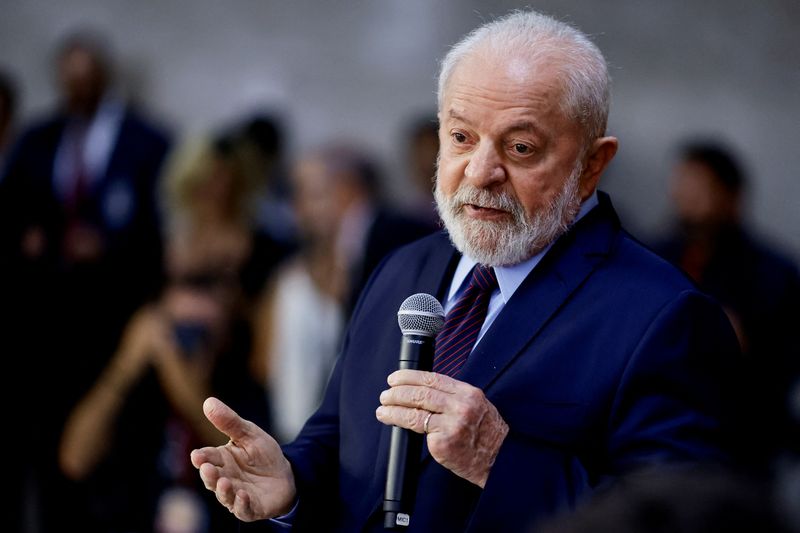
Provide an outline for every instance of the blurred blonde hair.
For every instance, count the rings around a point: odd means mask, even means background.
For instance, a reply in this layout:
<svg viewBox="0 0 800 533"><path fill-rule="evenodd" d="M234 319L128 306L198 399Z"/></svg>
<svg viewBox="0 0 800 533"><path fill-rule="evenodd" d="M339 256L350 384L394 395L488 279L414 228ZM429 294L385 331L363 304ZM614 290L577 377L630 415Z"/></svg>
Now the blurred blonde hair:
<svg viewBox="0 0 800 533"><path fill-rule="evenodd" d="M187 221L193 217L195 208L195 193L199 187L210 182L215 176L215 165L220 161L229 166L233 179L231 185L231 205L227 207L232 218L249 224L253 221L255 206L255 198L260 188L258 177L252 169L250 147L237 138L215 140L207 136L192 136L183 141L170 155L165 166L162 182L165 214L170 225L182 220Z"/></svg>
<svg viewBox="0 0 800 533"><path fill-rule="evenodd" d="M180 213L191 210L191 191L195 189L197 185L207 182L211 177L213 171L212 166L214 156L210 140L205 137L192 137L185 140L172 150L165 165L162 181L166 212L169 217L173 217Z"/></svg>

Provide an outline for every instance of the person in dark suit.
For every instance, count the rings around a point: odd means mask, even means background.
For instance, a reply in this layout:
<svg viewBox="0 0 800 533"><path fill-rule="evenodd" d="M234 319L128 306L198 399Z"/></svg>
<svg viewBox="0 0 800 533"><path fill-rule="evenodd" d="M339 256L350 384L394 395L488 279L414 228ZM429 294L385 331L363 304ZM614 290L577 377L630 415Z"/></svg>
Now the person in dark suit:
<svg viewBox="0 0 800 533"><path fill-rule="evenodd" d="M435 206L435 201L433 197L433 185L438 158L439 149L438 120L435 113L419 115L406 127L404 139L406 144L406 158L411 191L411 211L424 220L437 224L439 219Z"/></svg>
<svg viewBox="0 0 800 533"><path fill-rule="evenodd" d="M340 186L331 190L342 190L344 210L337 238L339 253L346 256L341 260L347 267L347 285L349 294L345 302L347 315L351 313L363 288L372 273L386 255L403 245L435 232L440 228L437 224L411 211L404 211L393 206L383 198L380 189L380 176L375 162L366 154L357 149L334 145L322 150L321 157L326 160L326 165Z"/></svg>
<svg viewBox="0 0 800 533"><path fill-rule="evenodd" d="M2 170L5 154L13 138L18 104L16 86L10 75L4 71L0 71L0 173Z"/></svg>
<svg viewBox="0 0 800 533"><path fill-rule="evenodd" d="M20 296L28 300L41 296L49 307L59 307L51 324L66 324L63 332L78 341L87 335L85 325L92 324L92 336L114 345L116 337L133 310L161 284L161 232L157 198L157 181L169 144L166 133L116 96L111 88L112 64L102 39L93 33L81 32L66 37L58 49L56 64L62 99L57 111L30 126L11 150L0 186L0 227L4 274L29 292ZM79 350L85 363L92 361L96 371L104 362L92 360L95 350Z"/></svg>
<svg viewBox="0 0 800 533"><path fill-rule="evenodd" d="M739 355L734 332L718 304L697 290L684 275L634 240L621 227L608 196L597 191L598 180L617 150L618 139L606 135L608 84L606 64L600 51L579 30L534 12L518 12L476 29L450 51L442 64L439 84L440 152L435 199L447 230L397 250L376 270L362 293L322 404L294 441L281 449L270 436L214 398L206 399L203 410L211 422L232 439L225 446L195 450L191 459L208 489L241 520L269 528L288 524L300 531L383 531L382 501L391 424L426 434L415 505L408 531L523 531L558 510L569 507L598 487L644 464L725 461L725 375ZM401 334L393 319L403 299L418 291L432 294L445 303L445 325L438 337L433 372L396 370Z"/></svg>
<svg viewBox="0 0 800 533"><path fill-rule="evenodd" d="M740 397L745 430L736 441L737 455L755 471L770 472L787 453L800 454L800 426L791 413L791 395L800 383L800 350L793 331L800 320L800 271L789 255L756 232L744 219L749 180L736 152L718 139L693 139L680 145L670 181L675 221L670 232L652 245L655 251L682 269L706 292L719 300L735 328L746 362L743 385L751 392Z"/></svg>
<svg viewBox="0 0 800 533"><path fill-rule="evenodd" d="M58 47L55 65L62 99L55 110L23 131L9 151L0 183L0 285L10 319L3 321L4 352L19 362L22 390L30 391L29 418L35 421L30 432L43 449L32 452L39 459L41 502L44 529L65 527L63 509L68 509L70 492L56 483L55 448L66 414L102 369L131 313L149 296L155 294L161 282L161 234L156 195L158 174L169 145L166 133L116 96L111 89L111 60L101 39L93 34L83 32L68 36ZM38 393L60 400L41 409Z"/></svg>

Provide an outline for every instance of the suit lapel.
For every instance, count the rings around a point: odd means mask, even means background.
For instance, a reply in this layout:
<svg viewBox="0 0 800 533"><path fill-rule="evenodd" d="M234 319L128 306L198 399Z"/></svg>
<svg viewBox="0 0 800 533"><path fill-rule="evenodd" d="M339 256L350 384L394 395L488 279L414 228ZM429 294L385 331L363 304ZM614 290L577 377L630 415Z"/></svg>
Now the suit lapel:
<svg viewBox="0 0 800 533"><path fill-rule="evenodd" d="M444 300L454 272L460 259L460 255L451 244L445 232L439 232L439 241L430 255L428 260L424 261L420 273L417 288L417 292L426 292L434 296L441 302Z"/></svg>

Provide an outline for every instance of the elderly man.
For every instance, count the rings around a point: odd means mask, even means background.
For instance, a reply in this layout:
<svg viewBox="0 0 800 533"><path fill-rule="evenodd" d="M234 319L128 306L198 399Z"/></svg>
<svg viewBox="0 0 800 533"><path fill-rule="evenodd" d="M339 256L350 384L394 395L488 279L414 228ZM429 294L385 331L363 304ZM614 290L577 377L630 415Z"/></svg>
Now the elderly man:
<svg viewBox="0 0 800 533"><path fill-rule="evenodd" d="M534 12L520 12L480 27L453 48L443 62L439 81L440 157L436 188L437 205L448 232L429 237L396 252L377 270L362 294L323 403L294 442L281 450L272 438L212 397L204 405L206 416L232 440L223 447L196 450L191 457L207 487L244 522L273 517L266 525L290 524L302 530L374 531L383 528L381 508L391 424L426 434L410 531L523 531L550 513L569 506L595 486L638 466L651 463L714 460L724 457L721 374L737 353L736 339L721 309L672 267L636 243L621 228L607 195L596 192L599 178L617 150L617 139L605 135L608 101L607 64L596 47L578 30ZM448 314L438 340L433 372L395 370L401 337L393 316L406 297L420 291L438 296Z"/></svg>

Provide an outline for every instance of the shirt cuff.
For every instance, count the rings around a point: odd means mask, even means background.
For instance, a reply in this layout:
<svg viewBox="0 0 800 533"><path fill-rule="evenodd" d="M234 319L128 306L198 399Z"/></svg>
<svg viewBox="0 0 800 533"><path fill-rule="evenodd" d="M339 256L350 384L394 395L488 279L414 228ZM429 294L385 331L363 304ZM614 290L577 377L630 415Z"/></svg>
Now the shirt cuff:
<svg viewBox="0 0 800 533"><path fill-rule="evenodd" d="M299 503L299 497L295 502L295 503L291 510L286 514L281 516L269 519L273 523L278 526L283 530L288 530L292 528L293 523L296 516Z"/></svg>

